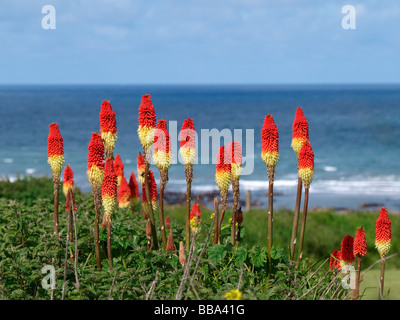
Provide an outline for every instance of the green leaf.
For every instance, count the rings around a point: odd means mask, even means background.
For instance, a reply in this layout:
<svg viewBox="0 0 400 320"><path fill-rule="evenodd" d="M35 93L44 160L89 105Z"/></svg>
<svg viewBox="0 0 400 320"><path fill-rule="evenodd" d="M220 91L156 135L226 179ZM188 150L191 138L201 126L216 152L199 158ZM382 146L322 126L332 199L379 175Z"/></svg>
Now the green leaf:
<svg viewBox="0 0 400 320"><path fill-rule="evenodd" d="M226 253L224 245L216 244L215 245L209 248L208 251L208 258L214 262L214 264L217 264L225 257Z"/></svg>

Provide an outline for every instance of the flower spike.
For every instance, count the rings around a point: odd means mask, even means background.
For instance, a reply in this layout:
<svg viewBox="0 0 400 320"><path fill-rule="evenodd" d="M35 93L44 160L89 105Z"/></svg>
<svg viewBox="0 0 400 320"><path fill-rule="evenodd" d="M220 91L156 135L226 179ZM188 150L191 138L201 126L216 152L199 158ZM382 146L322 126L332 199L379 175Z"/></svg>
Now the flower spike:
<svg viewBox="0 0 400 320"><path fill-rule="evenodd" d="M139 119L138 136L144 150L146 150L152 146L154 139L154 133L156 126L156 118L155 111L154 107L152 103L150 94L146 94L142 96L141 103L139 107Z"/></svg>
<svg viewBox="0 0 400 320"><path fill-rule="evenodd" d="M49 133L47 141L48 141L48 162L50 166L52 171L53 177L60 177L63 165L64 165L64 157L63 142L63 138L59 130L59 127L57 123L53 123L49 125Z"/></svg>
<svg viewBox="0 0 400 320"><path fill-rule="evenodd" d="M391 222L388 215L388 212L385 207L382 207L378 218L376 221L376 232L375 245L381 257L382 258L387 256L390 250L391 246Z"/></svg>
<svg viewBox="0 0 400 320"><path fill-rule="evenodd" d="M299 153L299 176L301 179L303 183L306 188L309 187L311 183L314 176L314 154L310 143L309 142L305 142L302 146Z"/></svg>
<svg viewBox="0 0 400 320"><path fill-rule="evenodd" d="M122 175L120 185L118 191L118 197L119 207L122 208L126 208L130 205L131 201L130 202L131 195L131 191L128 185L126 178L123 176Z"/></svg>
<svg viewBox="0 0 400 320"><path fill-rule="evenodd" d="M64 171L63 188L63 192L66 197L67 197L68 192L69 188L74 189L74 182L73 177L74 177L72 169L70 165L69 164L65 167Z"/></svg>
<svg viewBox="0 0 400 320"><path fill-rule="evenodd" d="M195 139L196 135L194 126L193 119L189 118L186 118L183 123L180 134L180 149L179 151L184 164L187 165L193 165L196 157L196 152Z"/></svg>
<svg viewBox="0 0 400 320"><path fill-rule="evenodd" d="M299 154L301 147L304 142L309 142L309 130L308 123L304 115L303 111L301 107L298 107L296 111L295 118L292 127L292 139L291 146L295 153L297 157L298 158L299 158Z"/></svg>
<svg viewBox="0 0 400 320"><path fill-rule="evenodd" d="M265 117L261 134L262 149L261 158L265 163L268 168L274 168L279 160L280 156L279 155L279 136L278 129L275 123L272 115L269 114Z"/></svg>
<svg viewBox="0 0 400 320"><path fill-rule="evenodd" d="M101 106L101 110L99 115L100 121L100 129L101 135L105 148L106 158L113 157L113 152L117 138L117 131L115 113L112 108L109 100L104 100Z"/></svg>
<svg viewBox="0 0 400 320"><path fill-rule="evenodd" d="M111 223L112 213L116 206L117 190L117 178L115 174L112 158L107 158L106 161L104 173L104 177L102 185L102 201L104 209L106 221Z"/></svg>

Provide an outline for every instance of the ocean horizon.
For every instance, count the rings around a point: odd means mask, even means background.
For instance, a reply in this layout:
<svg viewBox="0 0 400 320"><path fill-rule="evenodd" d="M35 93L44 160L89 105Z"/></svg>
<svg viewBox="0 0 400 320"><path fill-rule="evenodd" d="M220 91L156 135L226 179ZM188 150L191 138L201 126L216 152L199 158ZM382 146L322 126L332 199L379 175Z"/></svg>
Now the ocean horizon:
<svg viewBox="0 0 400 320"><path fill-rule="evenodd" d="M360 84L356 85L323 84L319 85L0 85L0 108L3 123L0 127L0 177L14 179L19 175L52 176L47 160L47 137L49 124L57 121L64 139L65 165L70 164L74 172L75 184L84 191L91 191L86 175L88 145L92 132L99 131L99 113L102 100L109 100L116 114L118 139L113 154L120 154L125 167L125 175L128 180L131 172L137 174L136 159L141 147L137 134L138 120L138 110L142 95L150 94L155 108L157 120L166 118L169 128L177 135L186 116L192 118L200 140L203 132L214 130L223 131L242 141L243 153L249 173L241 176L240 185L242 201L247 190L251 190L253 200L260 200L260 206L266 206L267 198L265 194L268 187L267 170L260 157L261 149L260 133L264 118L269 113L273 115L280 137L280 160L277 165L274 187L276 208L282 207L293 209L297 183L296 157L290 146L293 120L297 107L301 106L309 124L310 139L315 155L315 176L310 188L309 207L326 207L358 209L364 203L386 206L390 210L400 210L400 85L388 85ZM199 163L194 166L193 195L218 190L214 180L216 155L219 145L199 146ZM166 192L185 192L186 186L183 165L176 159L176 164L171 165ZM176 153L179 148L177 139L172 139L172 148ZM157 182L159 178L157 167L152 166ZM227 143L222 138L220 144Z"/></svg>

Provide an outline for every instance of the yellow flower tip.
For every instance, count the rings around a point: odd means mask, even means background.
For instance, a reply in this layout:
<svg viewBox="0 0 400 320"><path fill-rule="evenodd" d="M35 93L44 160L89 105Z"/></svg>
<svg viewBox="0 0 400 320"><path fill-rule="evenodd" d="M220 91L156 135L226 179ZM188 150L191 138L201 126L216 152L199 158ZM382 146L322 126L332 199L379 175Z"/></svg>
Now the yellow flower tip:
<svg viewBox="0 0 400 320"><path fill-rule="evenodd" d="M375 244L375 246L377 250L381 257L387 257L388 254L391 248L391 241L376 241Z"/></svg>
<svg viewBox="0 0 400 320"><path fill-rule="evenodd" d="M105 214L109 222L110 220L111 222L112 213L116 206L116 198L115 196L113 197L106 195L105 194L102 198L102 202L104 209Z"/></svg>
<svg viewBox="0 0 400 320"><path fill-rule="evenodd" d="M261 154L262 161L263 160L264 161L267 167L275 167L280 158L280 157L278 152L265 152Z"/></svg>
<svg viewBox="0 0 400 320"><path fill-rule="evenodd" d="M293 140L292 138L291 146L297 157L298 159L301 146L302 146L304 142L308 142L308 139L304 138L294 138Z"/></svg>
<svg viewBox="0 0 400 320"><path fill-rule="evenodd" d="M226 300L242 300L242 294L239 290L235 289L233 289L225 293L224 298L225 296Z"/></svg>
<svg viewBox="0 0 400 320"><path fill-rule="evenodd" d="M235 179L239 179L241 175L243 169L241 164L233 163L231 165L231 170L232 178Z"/></svg>
<svg viewBox="0 0 400 320"><path fill-rule="evenodd" d="M182 147L178 150L180 154L184 165L193 164L196 158L197 153L195 148L187 147Z"/></svg>
<svg viewBox="0 0 400 320"><path fill-rule="evenodd" d="M229 171L218 171L215 175L215 180L219 188L224 191L228 191L229 187L231 183L231 172Z"/></svg>
<svg viewBox="0 0 400 320"><path fill-rule="evenodd" d="M212 214L211 212L210 219L214 219L215 213L213 212Z"/></svg>
<svg viewBox="0 0 400 320"><path fill-rule="evenodd" d="M94 164L93 163L91 167L88 171L87 169L87 173L88 179L92 187L101 187L104 175L104 170L98 167L98 166Z"/></svg>
<svg viewBox="0 0 400 320"><path fill-rule="evenodd" d="M66 197L67 197L69 189L70 188L71 188L73 192L74 188L73 183L71 183L65 182L67 183L63 183L63 192Z"/></svg>
<svg viewBox="0 0 400 320"><path fill-rule="evenodd" d="M48 157L48 162L51 168L52 172L53 175L58 177L62 174L61 173L64 163L64 155L54 155L50 157Z"/></svg>
<svg viewBox="0 0 400 320"><path fill-rule="evenodd" d="M152 146L154 141L155 128L139 125L138 131L138 136L144 150L146 150Z"/></svg>
<svg viewBox="0 0 400 320"><path fill-rule="evenodd" d="M108 132L101 132L101 138L102 138L105 150L111 153L113 152L117 138L118 138L116 133Z"/></svg>
<svg viewBox="0 0 400 320"><path fill-rule="evenodd" d="M170 152L169 153L163 152L165 151L158 150L153 154L153 158L154 162L159 169L165 171L166 171L170 168L172 156Z"/></svg>
<svg viewBox="0 0 400 320"><path fill-rule="evenodd" d="M305 186L310 186L311 183L314 176L314 170L310 168L302 168L304 169L299 169L299 177L300 177L302 181Z"/></svg>

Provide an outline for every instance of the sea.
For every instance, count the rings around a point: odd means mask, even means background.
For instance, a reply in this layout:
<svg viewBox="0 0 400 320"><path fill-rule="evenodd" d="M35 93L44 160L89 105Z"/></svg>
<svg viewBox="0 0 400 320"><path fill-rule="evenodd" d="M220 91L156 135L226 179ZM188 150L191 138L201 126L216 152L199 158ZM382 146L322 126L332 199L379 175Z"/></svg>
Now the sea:
<svg viewBox="0 0 400 320"><path fill-rule="evenodd" d="M279 147L280 159L276 167L274 187L274 208L294 208L297 183L297 162L295 154L291 148L292 126L297 107L301 107L308 121L310 140L315 156L315 175L310 188L309 208L328 207L339 209L353 209L366 208L377 211L383 206L392 211L400 211L400 85L1 85L0 90L0 178L13 180L23 176L52 176L47 159L47 138L50 124L57 122L64 140L65 164L71 164L74 174L75 185L84 191L91 191L86 174L88 145L92 132L100 131L99 114L102 101L109 100L116 115L118 139L113 154L120 154L127 180L131 172L137 173L136 163L138 154L142 149L137 135L138 121L138 110L143 94L150 94L155 108L157 119L165 119L169 126L174 161L169 171L169 179L166 192L185 192L186 186L184 167L180 160L178 135L184 119L188 117L193 119L197 135L198 158L194 166L193 195L212 192L218 190L214 177L216 156L220 145L227 144L233 139L241 142L243 150L243 174L240 180L240 195L243 202L248 190L255 205L261 207L266 206L268 184L267 169L261 158L261 138L260 133L266 114L272 114L279 131ZM158 181L160 175L154 163L151 167Z"/></svg>

